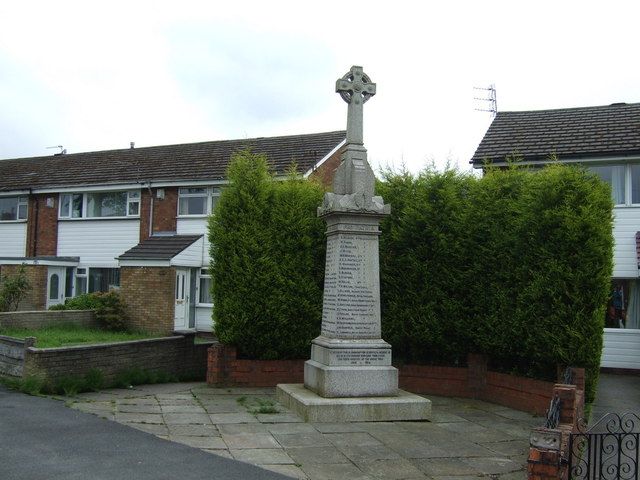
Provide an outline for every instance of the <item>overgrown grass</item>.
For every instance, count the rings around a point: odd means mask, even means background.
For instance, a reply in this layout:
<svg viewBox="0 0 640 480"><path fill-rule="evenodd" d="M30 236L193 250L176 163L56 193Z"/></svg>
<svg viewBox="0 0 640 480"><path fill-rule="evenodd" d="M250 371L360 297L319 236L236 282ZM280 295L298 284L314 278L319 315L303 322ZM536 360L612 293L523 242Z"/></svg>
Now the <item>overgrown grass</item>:
<svg viewBox="0 0 640 480"><path fill-rule="evenodd" d="M0 327L0 335L9 336L19 338L36 337L37 341L36 346L39 348L45 348L69 346L87 344L104 343L135 340L150 338L154 336L141 331L133 332L117 332L93 329L72 325L61 325L59 326L51 326L38 329L16 328L6 328Z"/></svg>

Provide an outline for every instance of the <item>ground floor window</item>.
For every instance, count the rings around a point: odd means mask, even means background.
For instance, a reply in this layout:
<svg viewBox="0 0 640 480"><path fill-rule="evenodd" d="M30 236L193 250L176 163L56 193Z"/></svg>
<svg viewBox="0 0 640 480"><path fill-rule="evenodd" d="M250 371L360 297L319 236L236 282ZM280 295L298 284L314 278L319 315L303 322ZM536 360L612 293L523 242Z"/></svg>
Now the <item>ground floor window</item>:
<svg viewBox="0 0 640 480"><path fill-rule="evenodd" d="M87 268L88 272L87 276L88 282L88 293L99 292L107 292L113 289L118 289L120 285L120 272L118 268Z"/></svg>
<svg viewBox="0 0 640 480"><path fill-rule="evenodd" d="M611 284L611 291L606 313L605 324L605 328L615 328L640 329L640 281L636 280L614 279Z"/></svg>
<svg viewBox="0 0 640 480"><path fill-rule="evenodd" d="M212 305L213 303L211 292L211 277L207 268L201 268L199 276L199 282L198 289L199 287L198 302L199 304Z"/></svg>

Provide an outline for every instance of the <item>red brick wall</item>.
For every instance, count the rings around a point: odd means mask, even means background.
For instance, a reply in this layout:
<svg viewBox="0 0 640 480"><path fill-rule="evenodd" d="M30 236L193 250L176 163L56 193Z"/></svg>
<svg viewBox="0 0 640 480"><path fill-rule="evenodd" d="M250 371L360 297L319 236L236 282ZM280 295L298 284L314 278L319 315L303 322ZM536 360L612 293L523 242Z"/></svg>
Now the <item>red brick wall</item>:
<svg viewBox="0 0 640 480"><path fill-rule="evenodd" d="M172 334L174 325L175 269L170 267L121 267L120 271L121 279L120 295L126 305L129 325L133 328L141 329L150 332L161 334Z"/></svg>
<svg viewBox="0 0 640 480"><path fill-rule="evenodd" d="M56 194L40 194L36 195L31 195L29 200L27 236L27 245L25 255L29 257L42 256L54 256L57 254L58 218L58 202L59 196ZM47 206L47 200L49 200L49 206Z"/></svg>
<svg viewBox="0 0 640 480"><path fill-rule="evenodd" d="M260 361L236 359L236 348L216 344L209 348L208 355L207 383L211 385L228 385L252 387L272 387L280 383L302 383L304 379L304 360L266 360Z"/></svg>
<svg viewBox="0 0 640 480"><path fill-rule="evenodd" d="M329 158L319 167L312 173L310 177L318 180L324 185L329 188L333 187L332 186L335 171L340 164L341 158L341 153L344 149L340 149L340 150L336 152Z"/></svg>
<svg viewBox="0 0 640 480"><path fill-rule="evenodd" d="M178 192L177 188L164 188L165 195L163 199L157 198L157 188L152 189L153 198L149 195L149 190L143 188L141 195L140 222L140 241L149 237L149 214L151 202L153 200L153 232L176 231L177 206L178 200Z"/></svg>
<svg viewBox="0 0 640 480"><path fill-rule="evenodd" d="M545 413L551 399L553 383L487 371L486 367L487 357L480 355L469 355L468 368L415 365L404 365L399 368L399 387L415 393L474 398L541 415ZM224 385L272 387L280 383L302 383L304 379L304 360L291 360L265 361L236 359L236 348L217 344L209 349L207 382L212 385Z"/></svg>
<svg viewBox="0 0 640 480"><path fill-rule="evenodd" d="M45 310L47 297L47 275L48 267L41 265L24 265L25 272L30 283L31 287L24 299L18 304L18 310L24 311L35 310ZM12 276L17 274L21 266L19 265L1 265L0 270L2 276Z"/></svg>

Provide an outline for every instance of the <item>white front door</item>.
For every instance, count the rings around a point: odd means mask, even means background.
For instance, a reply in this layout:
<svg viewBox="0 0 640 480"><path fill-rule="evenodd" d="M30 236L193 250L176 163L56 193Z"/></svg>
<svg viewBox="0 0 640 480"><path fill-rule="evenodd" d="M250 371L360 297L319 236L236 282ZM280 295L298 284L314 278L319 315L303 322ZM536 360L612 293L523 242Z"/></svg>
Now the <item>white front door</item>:
<svg viewBox="0 0 640 480"><path fill-rule="evenodd" d="M183 330L188 328L189 309L190 271L189 269L177 269L176 271L175 302L174 325L175 330Z"/></svg>
<svg viewBox="0 0 640 480"><path fill-rule="evenodd" d="M50 266L48 269L47 296L47 308L59 304L64 303L65 299L66 279L66 271L65 267L56 267Z"/></svg>

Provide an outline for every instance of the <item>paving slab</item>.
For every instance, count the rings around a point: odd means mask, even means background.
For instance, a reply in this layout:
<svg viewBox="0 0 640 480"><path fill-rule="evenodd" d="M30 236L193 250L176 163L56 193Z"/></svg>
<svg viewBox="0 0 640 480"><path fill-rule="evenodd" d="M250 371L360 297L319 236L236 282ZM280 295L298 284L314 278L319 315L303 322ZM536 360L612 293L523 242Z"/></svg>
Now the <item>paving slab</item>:
<svg viewBox="0 0 640 480"><path fill-rule="evenodd" d="M305 464L301 465L302 471L312 480L334 480L338 479L361 480L370 480L373 478L365 473L353 464Z"/></svg>
<svg viewBox="0 0 640 480"><path fill-rule="evenodd" d="M213 449L224 450L228 449L227 443L220 437L185 436L175 435L169 435L168 440L188 445L195 448L212 450Z"/></svg>
<svg viewBox="0 0 640 480"><path fill-rule="evenodd" d="M377 460L356 465L365 473L374 478L393 480L414 479L425 479L427 478L411 461L404 459L388 459L384 460Z"/></svg>
<svg viewBox="0 0 640 480"><path fill-rule="evenodd" d="M231 449L230 452L233 457L237 460L258 465L295 464L294 460L284 451L281 449L259 449L253 448L251 449Z"/></svg>
<svg viewBox="0 0 640 480"><path fill-rule="evenodd" d="M496 480L509 480L526 477L526 459L530 429L543 423L541 418L477 400L432 397L433 413L431 421L307 423L280 405L274 404L280 413L258 414L253 411L265 401L273 402L275 389L210 388L201 383L158 388L155 393L150 389L134 389L119 391L114 395L101 392L71 400L71 408L101 415L109 415L116 420L169 440L230 458L234 458L297 478L313 479L336 478L368 478L453 480L463 478L468 480L490 475Z"/></svg>
<svg viewBox="0 0 640 480"><path fill-rule="evenodd" d="M238 434L228 434L222 433L222 438L227 445L229 449L267 449L280 448L280 444L276 440L270 433L260 433Z"/></svg>

